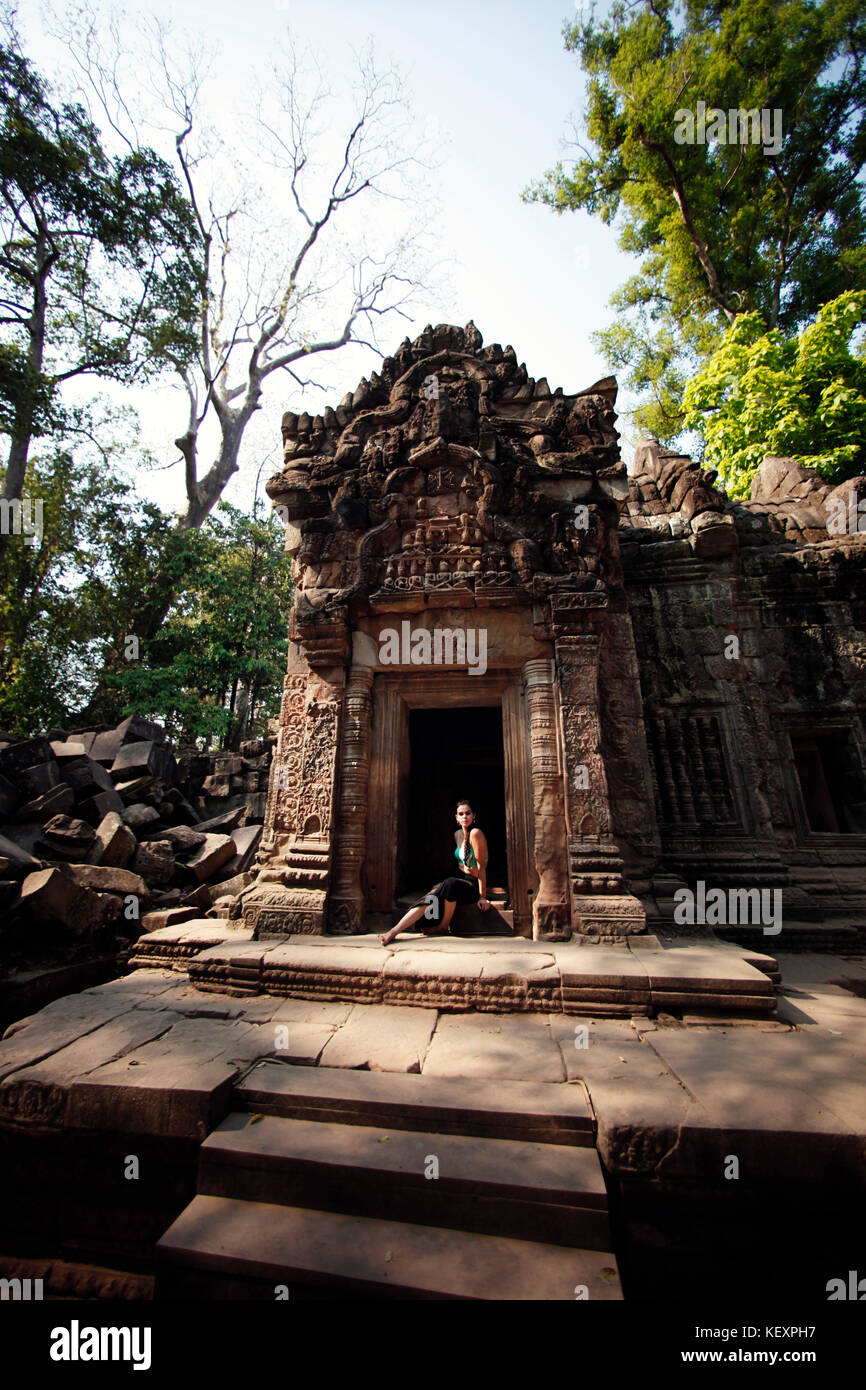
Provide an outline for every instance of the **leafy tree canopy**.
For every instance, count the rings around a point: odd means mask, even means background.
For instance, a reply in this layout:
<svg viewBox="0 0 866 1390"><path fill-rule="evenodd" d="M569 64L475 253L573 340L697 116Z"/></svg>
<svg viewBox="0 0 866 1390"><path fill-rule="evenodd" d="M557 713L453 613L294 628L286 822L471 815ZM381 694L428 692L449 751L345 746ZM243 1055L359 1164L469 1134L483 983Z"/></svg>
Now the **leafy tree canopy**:
<svg viewBox="0 0 866 1390"><path fill-rule="evenodd" d="M866 362L862 351L852 350L852 335L866 320L866 292L848 292L826 305L800 334L787 335L777 328L770 329L758 311L739 316L726 332L722 344L687 386L683 403L686 427L701 431L706 441L704 461L717 469L731 497L749 496L751 479L765 454L794 457L835 483L866 471Z"/></svg>
<svg viewBox="0 0 866 1390"><path fill-rule="evenodd" d="M866 13L860 0L654 0L627 4L617 0L604 20L592 15L564 28L566 48L577 53L588 78L586 146L570 169L561 162L523 195L560 211L583 209L610 223L620 218L620 246L641 258L641 271L615 295L616 323L595 337L613 366L642 398L636 421L667 441L682 430L681 396L689 368L707 359L737 314L759 313L768 327L788 334L804 326L824 303L864 284L866 233L861 175L866 157ZM700 125L700 111L723 113L727 121ZM691 144L686 112L694 116Z"/></svg>

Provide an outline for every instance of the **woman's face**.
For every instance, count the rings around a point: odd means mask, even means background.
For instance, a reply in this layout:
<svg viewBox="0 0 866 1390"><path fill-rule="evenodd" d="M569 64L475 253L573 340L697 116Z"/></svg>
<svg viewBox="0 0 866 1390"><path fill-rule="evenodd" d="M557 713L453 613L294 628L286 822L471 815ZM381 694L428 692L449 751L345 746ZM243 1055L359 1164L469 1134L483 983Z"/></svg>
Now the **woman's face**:
<svg viewBox="0 0 866 1390"><path fill-rule="evenodd" d="M474 818L474 813L470 807L465 804L461 804L457 811L456 816L457 821L462 829L468 829L471 825Z"/></svg>

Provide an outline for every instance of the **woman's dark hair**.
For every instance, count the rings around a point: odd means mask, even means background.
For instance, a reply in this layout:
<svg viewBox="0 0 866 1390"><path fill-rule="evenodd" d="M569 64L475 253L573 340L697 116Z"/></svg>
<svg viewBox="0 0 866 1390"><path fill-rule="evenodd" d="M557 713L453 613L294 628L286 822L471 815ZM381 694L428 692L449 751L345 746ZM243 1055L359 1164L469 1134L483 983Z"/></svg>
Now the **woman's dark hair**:
<svg viewBox="0 0 866 1390"><path fill-rule="evenodd" d="M465 805L474 813L472 805L468 798L461 798L457 801L456 810L459 811L460 807ZM470 832L466 830L465 840L458 845L459 848L464 850L464 860L466 855L466 850L470 843Z"/></svg>

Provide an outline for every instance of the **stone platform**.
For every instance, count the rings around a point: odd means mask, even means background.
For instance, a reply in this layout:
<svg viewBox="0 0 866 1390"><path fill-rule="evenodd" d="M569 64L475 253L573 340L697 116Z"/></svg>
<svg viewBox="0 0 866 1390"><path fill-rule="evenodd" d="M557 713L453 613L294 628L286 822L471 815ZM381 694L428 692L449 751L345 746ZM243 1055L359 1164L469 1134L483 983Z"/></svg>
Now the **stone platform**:
<svg viewBox="0 0 866 1390"><path fill-rule="evenodd" d="M466 939L406 934L384 948L375 936L334 937L301 935L275 940L253 940L251 930L205 918L152 932L139 939L131 964L138 969L165 967L184 973L198 991L433 1008L453 1012L558 1013L599 1017L650 1016L667 1009L767 1016L775 1010L779 971L774 957L704 937L665 945L654 936L635 937L616 946L545 942L495 936Z"/></svg>
<svg viewBox="0 0 866 1390"><path fill-rule="evenodd" d="M782 954L777 1017L659 1013L657 1018L575 1020L549 1013L501 1014L201 991L178 969L147 968L56 1002L12 1026L0 1044L0 1133L6 1178L0 1203L0 1273L61 1279L50 1293L114 1297L118 1282L152 1284L158 1297L260 1297L272 1300L277 1268L295 1285L400 1287L406 1297L533 1297L574 1297L573 1285L584 1282L594 1298L619 1296L618 1269L625 1297L663 1302L681 1295L684 1268L709 1297L734 1289L751 1298L767 1288L825 1301L827 1280L856 1266L862 1246L864 1115L859 1074L866 1045L866 965L862 958ZM419 1178L419 1155L442 1159L442 1187ZM471 1194L485 1184L484 1209L496 1218L476 1223ZM130 1153L139 1157L143 1180L133 1185L123 1177ZM472 1257L478 1278L461 1290L461 1260ZM608 1236L595 1153L611 1197ZM557 1209L567 1205L568 1239L557 1246ZM740 1162L740 1181L727 1178L731 1154ZM515 1285L506 1285L519 1255L525 1263ZM364 1233L348 1264L338 1255Z"/></svg>

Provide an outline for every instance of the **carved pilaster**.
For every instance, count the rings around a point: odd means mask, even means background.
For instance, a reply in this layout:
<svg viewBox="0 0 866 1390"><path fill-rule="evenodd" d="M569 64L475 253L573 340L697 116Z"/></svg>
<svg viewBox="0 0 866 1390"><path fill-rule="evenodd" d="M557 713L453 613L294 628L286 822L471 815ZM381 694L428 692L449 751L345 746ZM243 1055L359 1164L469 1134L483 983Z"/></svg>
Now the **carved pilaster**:
<svg viewBox="0 0 866 1390"><path fill-rule="evenodd" d="M350 674L346 695L342 751L340 804L333 891L329 902L328 921L330 932L340 934L356 934L364 931L364 897L361 876L366 850L373 671L370 667L354 666Z"/></svg>
<svg viewBox="0 0 866 1390"><path fill-rule="evenodd" d="M515 682L502 692L502 709L505 764L505 793L506 829L508 844L509 890L514 917L514 935L532 937L532 899L537 893L538 879L533 862L532 805L532 777L527 716L520 684Z"/></svg>
<svg viewBox="0 0 866 1390"><path fill-rule="evenodd" d="M333 839L333 819L340 726L340 692L336 686L315 676L291 675L286 681L277 751L272 771L268 814L274 840L255 886L243 901L244 920L254 927L256 937L293 933L319 934L324 931Z"/></svg>
<svg viewBox="0 0 866 1390"><path fill-rule="evenodd" d="M620 936L645 929L645 912L638 899L625 891L622 876L622 859L612 834L609 790L602 753L599 699L599 667L600 637L597 631L562 634L555 640L563 723L563 741L567 818L569 834L568 851L575 925L585 932Z"/></svg>
<svg viewBox="0 0 866 1390"><path fill-rule="evenodd" d="M534 857L539 883L533 906L533 938L569 937L571 933L571 914L566 873L566 853L561 766L559 762L554 687L554 665L550 659L528 661L523 667L530 726L530 749L534 818Z"/></svg>
<svg viewBox="0 0 866 1390"><path fill-rule="evenodd" d="M399 823L399 809L407 803L401 795L401 782L408 782L408 711L403 699L388 681L380 676L375 684L371 751L370 804L374 811L367 838L367 857L363 873L363 881L369 908L373 912L388 913L393 909L397 877L397 865L403 828Z"/></svg>

